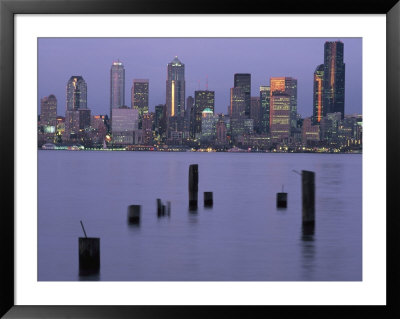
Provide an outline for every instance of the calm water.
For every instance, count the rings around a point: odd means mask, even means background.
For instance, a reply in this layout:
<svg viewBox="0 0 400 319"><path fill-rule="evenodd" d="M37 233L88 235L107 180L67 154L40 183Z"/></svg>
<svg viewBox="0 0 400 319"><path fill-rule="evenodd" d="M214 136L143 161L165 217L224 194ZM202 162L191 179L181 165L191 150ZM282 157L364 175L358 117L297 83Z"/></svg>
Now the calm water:
<svg viewBox="0 0 400 319"><path fill-rule="evenodd" d="M109 152L38 151L38 183L39 197L38 216L38 279L48 281L100 280L108 281L362 281L362 155L314 154L211 153ZM99 275L81 278L78 273L78 238L83 236L79 220L84 223L88 237L101 237L101 267ZM314 234L301 229L301 177L292 171L311 170L316 172L316 224ZM194 163L199 164L199 210L195 213L188 211L188 166ZM142 204L142 219L139 227L127 225L127 205ZM157 218L156 198L171 202L172 209L170 217ZM283 210L276 209L276 194L283 188L288 194L288 208ZM214 206L210 209L203 208L203 191L214 191Z"/></svg>

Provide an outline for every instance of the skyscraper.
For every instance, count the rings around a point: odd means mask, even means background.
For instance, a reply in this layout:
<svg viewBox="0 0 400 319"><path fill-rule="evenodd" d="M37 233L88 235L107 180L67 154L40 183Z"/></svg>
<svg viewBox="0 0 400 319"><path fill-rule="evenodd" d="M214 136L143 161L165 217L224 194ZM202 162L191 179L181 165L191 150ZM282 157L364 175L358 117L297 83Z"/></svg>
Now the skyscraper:
<svg viewBox="0 0 400 319"><path fill-rule="evenodd" d="M257 97L251 97L251 101L250 118L251 119L253 120L253 125L254 129L258 134L260 131L260 117L261 113L260 104L260 98L259 96Z"/></svg>
<svg viewBox="0 0 400 319"><path fill-rule="evenodd" d="M112 121L112 108L118 108L125 105L125 70L122 62L118 61L113 61L110 71L110 118Z"/></svg>
<svg viewBox="0 0 400 319"><path fill-rule="evenodd" d="M234 88L240 88L243 90L245 102L245 116L248 117L250 116L251 100L251 74L245 73L236 73L238 74L234 74Z"/></svg>
<svg viewBox="0 0 400 319"><path fill-rule="evenodd" d="M245 109L246 108L245 101L245 94L242 88L230 88L230 108L229 112L230 118L230 123L231 135L234 137L238 137L244 133L244 129Z"/></svg>
<svg viewBox="0 0 400 319"><path fill-rule="evenodd" d="M329 113L333 113L340 112L342 120L344 118L345 96L345 65L343 61L344 53L344 44L340 41L336 41L334 42L325 42L324 47L324 62L323 101L323 116Z"/></svg>
<svg viewBox="0 0 400 319"><path fill-rule="evenodd" d="M131 91L131 104L132 108L134 108L138 110L139 118L139 129L143 128L142 127L142 123L143 115L148 113L149 107L149 80L147 79L134 79Z"/></svg>
<svg viewBox="0 0 400 319"><path fill-rule="evenodd" d="M290 137L291 129L290 120L291 116L291 112L290 108L291 104L291 96L288 94L275 92L275 93L271 95L270 102L270 128L271 138L275 141L279 142L285 139Z"/></svg>
<svg viewBox="0 0 400 319"><path fill-rule="evenodd" d="M324 64L320 64L316 69L314 73L314 77L313 100L313 108L312 125L316 125L320 123L323 116L324 116L323 97L323 92L324 70Z"/></svg>
<svg viewBox="0 0 400 319"><path fill-rule="evenodd" d="M202 90L198 90L200 91L195 91L194 108L194 126L193 133L194 131L194 136L198 133L202 133L202 114L205 109L209 109L210 110L214 113L215 103L215 93L214 91Z"/></svg>
<svg viewBox="0 0 400 319"><path fill-rule="evenodd" d="M46 127L51 127L55 130L57 122L57 101L56 97L52 94L47 97L42 98L41 101L40 124L43 126Z"/></svg>
<svg viewBox="0 0 400 319"><path fill-rule="evenodd" d="M82 76L71 76L67 84L66 91L66 111L70 111L87 108L87 85L85 81Z"/></svg>
<svg viewBox="0 0 400 319"><path fill-rule="evenodd" d="M270 80L270 91L271 97L276 94L279 95L284 94L290 96L290 128L297 128L297 79L290 77L272 77Z"/></svg>
<svg viewBox="0 0 400 319"><path fill-rule="evenodd" d="M260 132L263 133L269 133L270 127L270 86L260 86L260 113L261 111L260 118Z"/></svg>
<svg viewBox="0 0 400 319"><path fill-rule="evenodd" d="M167 117L184 116L185 106L185 67L183 63L176 56L167 66L166 94Z"/></svg>

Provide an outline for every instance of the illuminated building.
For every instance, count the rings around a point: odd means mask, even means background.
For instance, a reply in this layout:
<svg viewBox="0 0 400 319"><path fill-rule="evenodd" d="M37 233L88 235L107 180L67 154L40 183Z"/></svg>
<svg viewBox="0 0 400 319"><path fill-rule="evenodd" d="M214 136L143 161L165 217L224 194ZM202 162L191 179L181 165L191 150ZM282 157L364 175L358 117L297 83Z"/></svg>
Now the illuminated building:
<svg viewBox="0 0 400 319"><path fill-rule="evenodd" d="M245 116L248 117L250 116L251 102L251 74L245 73L236 73L238 74L234 74L234 88L240 88L243 90L245 103Z"/></svg>
<svg viewBox="0 0 400 319"><path fill-rule="evenodd" d="M320 126L318 125L312 125L312 119L310 118L306 118L303 120L302 133L302 142L304 146L313 142L318 142L320 139Z"/></svg>
<svg viewBox="0 0 400 319"><path fill-rule="evenodd" d="M325 116L322 119L320 124L321 130L321 140L325 141L331 144L333 143L337 143L338 139L338 130L341 119L341 112L337 112L335 113L329 113Z"/></svg>
<svg viewBox="0 0 400 319"><path fill-rule="evenodd" d="M212 109L208 108L207 108L202 111L201 122L201 136L203 140L205 140L209 141L214 138L215 134L215 126L214 113Z"/></svg>
<svg viewBox="0 0 400 319"><path fill-rule="evenodd" d="M260 86L260 132L263 133L269 133L270 129L269 125L270 123L270 86Z"/></svg>
<svg viewBox="0 0 400 319"><path fill-rule="evenodd" d="M155 105L154 127L155 131L157 131L159 135L161 135L165 133L166 129L166 106L165 104Z"/></svg>
<svg viewBox="0 0 400 319"><path fill-rule="evenodd" d="M85 81L82 76L71 76L67 84L66 91L66 110L69 111L87 108L87 85Z"/></svg>
<svg viewBox="0 0 400 319"><path fill-rule="evenodd" d="M113 61L110 71L110 118L112 122L112 115L113 109L118 108L125 105L125 70L122 62L118 61Z"/></svg>
<svg viewBox="0 0 400 319"><path fill-rule="evenodd" d="M314 79L313 102L313 111L312 124L315 125L320 123L322 118L326 113L324 115L323 98L323 92L324 70L324 64L320 64L316 69L314 73Z"/></svg>
<svg viewBox="0 0 400 319"><path fill-rule="evenodd" d="M271 77L270 82L270 93L271 99L274 94L284 94L290 96L290 128L297 128L297 79L289 77Z"/></svg>
<svg viewBox="0 0 400 319"><path fill-rule="evenodd" d="M222 114L220 114L218 120L216 124L216 143L220 145L223 145L227 143L227 127L223 117L225 116Z"/></svg>
<svg viewBox="0 0 400 319"><path fill-rule="evenodd" d="M242 135L244 132L245 107L245 95L242 88L230 88L230 108L229 112L230 118L230 125L231 133L232 137L236 137Z"/></svg>
<svg viewBox="0 0 400 319"><path fill-rule="evenodd" d="M50 95L41 99L40 125L44 127L45 133L46 131L47 130L51 130L53 134L54 133L56 128L57 122L57 100L55 96L54 95Z"/></svg>
<svg viewBox="0 0 400 319"><path fill-rule="evenodd" d="M203 111L207 109L211 110L212 113L214 113L215 101L215 92L206 90L204 91L195 91L194 106L194 126L192 130L192 135L194 136L197 134L202 133L202 117Z"/></svg>
<svg viewBox="0 0 400 319"><path fill-rule="evenodd" d="M195 124L194 126L195 120L194 100L195 99L191 96L188 96L186 100L185 120L185 131L189 131L191 137L193 138L195 135Z"/></svg>
<svg viewBox="0 0 400 319"><path fill-rule="evenodd" d="M66 111L65 120L65 136L66 140L71 140L80 138L84 135L84 130L90 127L91 123L91 110L86 108L87 109L69 110Z"/></svg>
<svg viewBox="0 0 400 319"><path fill-rule="evenodd" d="M143 114L142 123L143 143L147 145L149 145L152 143L153 137L153 132L152 130L154 117L154 113L150 112L149 113Z"/></svg>
<svg viewBox="0 0 400 319"><path fill-rule="evenodd" d="M168 63L167 68L166 94L167 117L184 116L185 104L185 67L183 63L176 56L172 62Z"/></svg>
<svg viewBox="0 0 400 319"><path fill-rule="evenodd" d="M142 122L143 114L147 114L149 110L149 80L145 79L134 79L131 91L131 104L132 108L138 109L139 119L139 129L143 128L142 127Z"/></svg>
<svg viewBox="0 0 400 319"><path fill-rule="evenodd" d="M333 42L325 42L324 47L324 64L323 99L324 97L323 106L323 114L324 116L329 113L335 113L340 112L342 120L344 118L345 96L345 65L343 61L344 53L344 47L343 43L339 41Z"/></svg>
<svg viewBox="0 0 400 319"><path fill-rule="evenodd" d="M137 140L135 134L135 132L137 136L138 126L138 110L136 109L129 108L126 106L121 106L123 107L115 108L113 111L111 123L112 127L112 136L114 144L136 144Z"/></svg>
<svg viewBox="0 0 400 319"><path fill-rule="evenodd" d="M270 98L270 130L271 138L275 141L280 142L290 137L291 129L290 121L291 117L291 108L290 110L291 102L291 96L286 94L280 93L274 93ZM271 88L272 91L272 85Z"/></svg>

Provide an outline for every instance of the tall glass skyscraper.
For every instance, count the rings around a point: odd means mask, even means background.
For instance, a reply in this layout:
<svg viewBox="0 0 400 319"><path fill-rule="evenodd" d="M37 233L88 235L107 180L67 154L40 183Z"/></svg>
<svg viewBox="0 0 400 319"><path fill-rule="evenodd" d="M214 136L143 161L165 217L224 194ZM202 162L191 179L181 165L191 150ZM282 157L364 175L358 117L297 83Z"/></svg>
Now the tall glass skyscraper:
<svg viewBox="0 0 400 319"><path fill-rule="evenodd" d="M142 123L143 115L148 113L149 109L149 80L147 79L134 79L131 91L131 107L138 110L139 118L139 129L143 128L142 127Z"/></svg>
<svg viewBox="0 0 400 319"><path fill-rule="evenodd" d="M125 70L122 62L118 61L113 62L111 67L110 74L110 118L112 119L112 108L118 108L125 105Z"/></svg>
<svg viewBox="0 0 400 319"><path fill-rule="evenodd" d="M261 133L269 133L270 125L270 86L260 86L260 129Z"/></svg>
<svg viewBox="0 0 400 319"><path fill-rule="evenodd" d="M54 127L55 130L55 128L57 124L57 101L56 97L52 94L47 97L45 97L41 99L40 123L42 126L47 126Z"/></svg>
<svg viewBox="0 0 400 319"><path fill-rule="evenodd" d="M272 77L270 80L270 92L271 96L278 94L285 94L290 96L290 127L294 129L297 127L297 79L290 77Z"/></svg>
<svg viewBox="0 0 400 319"><path fill-rule="evenodd" d="M326 115L326 111L323 106L323 94L324 68L324 64L320 64L316 69L314 73L314 77L313 98L313 109L312 124L315 125L319 124L321 121L322 117Z"/></svg>
<svg viewBox="0 0 400 319"><path fill-rule="evenodd" d="M67 84L66 91L66 111L71 111L81 109L87 109L87 85L85 81L82 76L71 76Z"/></svg>
<svg viewBox="0 0 400 319"><path fill-rule="evenodd" d="M167 117L184 116L185 106L185 66L176 56L167 66L166 94Z"/></svg>
<svg viewBox="0 0 400 319"><path fill-rule="evenodd" d="M330 113L340 112L342 119L344 118L345 96L345 65L343 61L344 53L344 44L340 41L333 42L325 42L324 49L324 62L323 101L323 115Z"/></svg>
<svg viewBox="0 0 400 319"><path fill-rule="evenodd" d="M245 102L245 116L248 117L250 116L251 102L251 74L245 73L236 73L238 74L234 74L234 88L240 88L243 90Z"/></svg>
<svg viewBox="0 0 400 319"><path fill-rule="evenodd" d="M198 90L200 91L195 91L194 106L194 126L192 135L194 136L198 133L202 133L202 115L204 110L206 109L211 110L214 115L215 101L215 93L214 91L202 90Z"/></svg>

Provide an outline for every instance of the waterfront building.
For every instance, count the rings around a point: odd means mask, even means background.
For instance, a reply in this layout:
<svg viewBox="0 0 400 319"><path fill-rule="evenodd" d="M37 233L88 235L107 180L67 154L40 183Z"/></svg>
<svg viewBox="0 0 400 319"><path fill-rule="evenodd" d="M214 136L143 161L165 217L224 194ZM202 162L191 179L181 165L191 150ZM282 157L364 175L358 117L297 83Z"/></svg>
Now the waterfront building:
<svg viewBox="0 0 400 319"><path fill-rule="evenodd" d="M240 88L243 90L245 107L244 115L247 117L251 116L250 115L251 103L251 74L247 73L238 73L234 74L234 88Z"/></svg>
<svg viewBox="0 0 400 319"><path fill-rule="evenodd" d="M122 62L118 60L113 62L110 71L110 118L112 122L112 113L114 109L121 107L125 105L125 71L124 66Z"/></svg>
<svg viewBox="0 0 400 319"><path fill-rule="evenodd" d="M313 99L313 109L312 124L315 125L319 124L321 121L322 117L326 115L326 113L324 114L325 108L324 110L323 101L324 101L323 96L324 88L323 84L324 80L324 64L320 64L316 69L314 73Z"/></svg>
<svg viewBox="0 0 400 319"><path fill-rule="evenodd" d="M206 90L195 91L194 106L194 124L192 130L192 136L196 136L196 134L202 133L202 116L204 110L209 109L214 115L215 99L215 92Z"/></svg>
<svg viewBox="0 0 400 319"><path fill-rule="evenodd" d="M185 131L189 131L190 137L194 138L195 134L195 118L194 99L192 96L188 96L186 100L185 120Z"/></svg>
<svg viewBox="0 0 400 319"><path fill-rule="evenodd" d="M128 108L127 106L123 106L118 108L114 108L111 121L112 129L112 135L113 143L119 145L135 144L138 140L137 137L139 133L138 130L138 118L139 118L137 109Z"/></svg>
<svg viewBox="0 0 400 319"><path fill-rule="evenodd" d="M215 138L215 128L214 111L209 108L207 108L202 111L201 122L201 132L202 140L206 141L210 141Z"/></svg>
<svg viewBox="0 0 400 319"><path fill-rule="evenodd" d="M338 141L338 128L341 121L341 112L337 112L333 113L329 113L325 116L322 119L320 124L321 128L321 140L326 142L329 144L336 144Z"/></svg>
<svg viewBox="0 0 400 319"><path fill-rule="evenodd" d="M57 101L56 97L52 94L51 95L44 97L41 99L40 116L40 124L43 128L45 132L51 133L55 133L56 129L57 121Z"/></svg>
<svg viewBox="0 0 400 319"><path fill-rule="evenodd" d="M311 143L315 143L320 141L320 126L318 125L313 125L312 120L312 118L306 118L303 120L302 131L302 143L303 145L307 145Z"/></svg>
<svg viewBox="0 0 400 319"><path fill-rule="evenodd" d="M185 106L185 66L176 56L167 66L166 94L167 117L184 116Z"/></svg>
<svg viewBox="0 0 400 319"><path fill-rule="evenodd" d="M290 123L291 117L291 96L287 94L280 93L275 92L270 98L270 133L273 140L277 142L281 142L290 137L291 131L291 127Z"/></svg>
<svg viewBox="0 0 400 319"><path fill-rule="evenodd" d="M149 110L149 79L134 79L133 82L131 92L131 107L138 110L139 117L139 121L138 125L140 130L142 128L142 124L143 114L147 114Z"/></svg>
<svg viewBox="0 0 400 319"><path fill-rule="evenodd" d="M259 96L257 97L251 97L250 120L251 118L253 121L254 131L257 131L255 132L260 133L261 129L261 109L260 98Z"/></svg>
<svg viewBox="0 0 400 319"><path fill-rule="evenodd" d="M297 79L290 77L270 77L270 96L277 94L279 95L282 94L288 95L290 98L290 128L297 128Z"/></svg>
<svg viewBox="0 0 400 319"><path fill-rule="evenodd" d="M260 132L266 134L264 133L269 133L270 129L269 124L270 126L270 86L260 86Z"/></svg>
<svg viewBox="0 0 400 319"><path fill-rule="evenodd" d="M66 111L70 111L87 108L87 85L85 81L82 76L71 76L67 83L66 90Z"/></svg>
<svg viewBox="0 0 400 319"><path fill-rule="evenodd" d="M87 108L83 108L85 109L69 110L66 111L65 120L65 137L64 135L65 140L71 140L82 139L84 134L85 129L90 128L91 122L91 110Z"/></svg>
<svg viewBox="0 0 400 319"><path fill-rule="evenodd" d="M219 114L218 116L218 120L216 124L216 144L220 145L224 145L227 144L227 127L226 123L224 119L224 115L223 114Z"/></svg>
<svg viewBox="0 0 400 319"><path fill-rule="evenodd" d="M344 44L340 41L330 42L326 41L324 45L324 64L323 99L323 116L329 113L334 113L341 112L341 119L344 119L345 105L345 63L343 62L344 54Z"/></svg>
<svg viewBox="0 0 400 319"><path fill-rule="evenodd" d="M244 130L245 108L245 96L244 92L242 88L230 88L230 114L229 112L230 119L230 123L231 135L234 139L240 135L244 134Z"/></svg>

